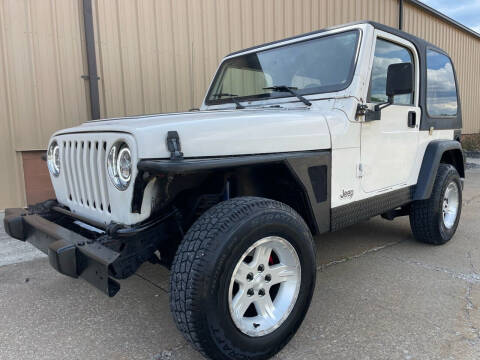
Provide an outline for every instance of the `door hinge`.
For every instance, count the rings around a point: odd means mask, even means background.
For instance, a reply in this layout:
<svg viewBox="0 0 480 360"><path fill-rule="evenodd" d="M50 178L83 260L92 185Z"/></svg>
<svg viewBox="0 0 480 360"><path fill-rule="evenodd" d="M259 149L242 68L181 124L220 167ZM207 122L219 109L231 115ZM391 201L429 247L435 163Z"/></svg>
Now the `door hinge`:
<svg viewBox="0 0 480 360"><path fill-rule="evenodd" d="M367 104L363 104L359 103L357 106L356 114L357 118L359 116L365 116L364 121L366 122L380 120L381 118L381 113L380 109L370 110Z"/></svg>
<svg viewBox="0 0 480 360"><path fill-rule="evenodd" d="M362 163L359 163L357 167L357 176L358 178L362 178L364 175L364 168Z"/></svg>
<svg viewBox="0 0 480 360"><path fill-rule="evenodd" d="M356 114L357 116L361 116L365 115L368 109L368 106L365 104L358 103L357 108Z"/></svg>

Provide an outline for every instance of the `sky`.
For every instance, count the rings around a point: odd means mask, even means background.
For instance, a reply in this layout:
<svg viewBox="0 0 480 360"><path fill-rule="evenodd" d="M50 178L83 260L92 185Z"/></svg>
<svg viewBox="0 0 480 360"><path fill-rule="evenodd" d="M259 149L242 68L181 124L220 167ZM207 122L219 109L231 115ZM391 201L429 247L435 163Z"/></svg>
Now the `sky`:
<svg viewBox="0 0 480 360"><path fill-rule="evenodd" d="M480 34L480 0L420 0L425 4L444 14L462 24L472 29Z"/></svg>

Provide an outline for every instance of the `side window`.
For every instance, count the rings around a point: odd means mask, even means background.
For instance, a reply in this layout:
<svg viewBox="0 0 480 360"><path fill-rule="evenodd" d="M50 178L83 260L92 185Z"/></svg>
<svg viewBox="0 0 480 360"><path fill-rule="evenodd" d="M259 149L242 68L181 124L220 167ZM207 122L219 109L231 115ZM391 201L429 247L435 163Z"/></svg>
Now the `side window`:
<svg viewBox="0 0 480 360"><path fill-rule="evenodd" d="M456 116L458 104L457 103L457 93L452 63L449 58L445 55L432 50L427 50L427 95L426 99L427 105L427 112L431 117Z"/></svg>
<svg viewBox="0 0 480 360"><path fill-rule="evenodd" d="M384 40L377 38L374 56L370 85L368 96L368 102L386 102L388 99L386 92L387 71L389 65L399 63L410 63L414 64L411 52L406 48L400 45ZM410 94L398 95L394 97L394 104L408 105L413 104L413 93Z"/></svg>

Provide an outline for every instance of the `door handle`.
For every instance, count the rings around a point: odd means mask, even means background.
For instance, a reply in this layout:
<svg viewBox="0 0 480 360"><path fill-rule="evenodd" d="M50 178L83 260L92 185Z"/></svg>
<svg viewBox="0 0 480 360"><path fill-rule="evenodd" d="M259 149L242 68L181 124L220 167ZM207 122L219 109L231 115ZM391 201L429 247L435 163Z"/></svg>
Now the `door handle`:
<svg viewBox="0 0 480 360"><path fill-rule="evenodd" d="M408 114L408 127L413 128L417 127L416 126L416 112L414 111L409 111Z"/></svg>

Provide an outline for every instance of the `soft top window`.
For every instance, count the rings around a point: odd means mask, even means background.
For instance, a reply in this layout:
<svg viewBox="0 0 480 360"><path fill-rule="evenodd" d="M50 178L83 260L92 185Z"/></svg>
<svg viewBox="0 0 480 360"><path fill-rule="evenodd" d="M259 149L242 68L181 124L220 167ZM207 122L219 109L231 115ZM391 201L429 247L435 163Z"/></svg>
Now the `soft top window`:
<svg viewBox="0 0 480 360"><path fill-rule="evenodd" d="M431 50L427 50L427 95L426 99L427 105L427 111L429 116L434 117L456 116L458 107L457 100L457 92L454 73L452 64L449 58L444 54Z"/></svg>

